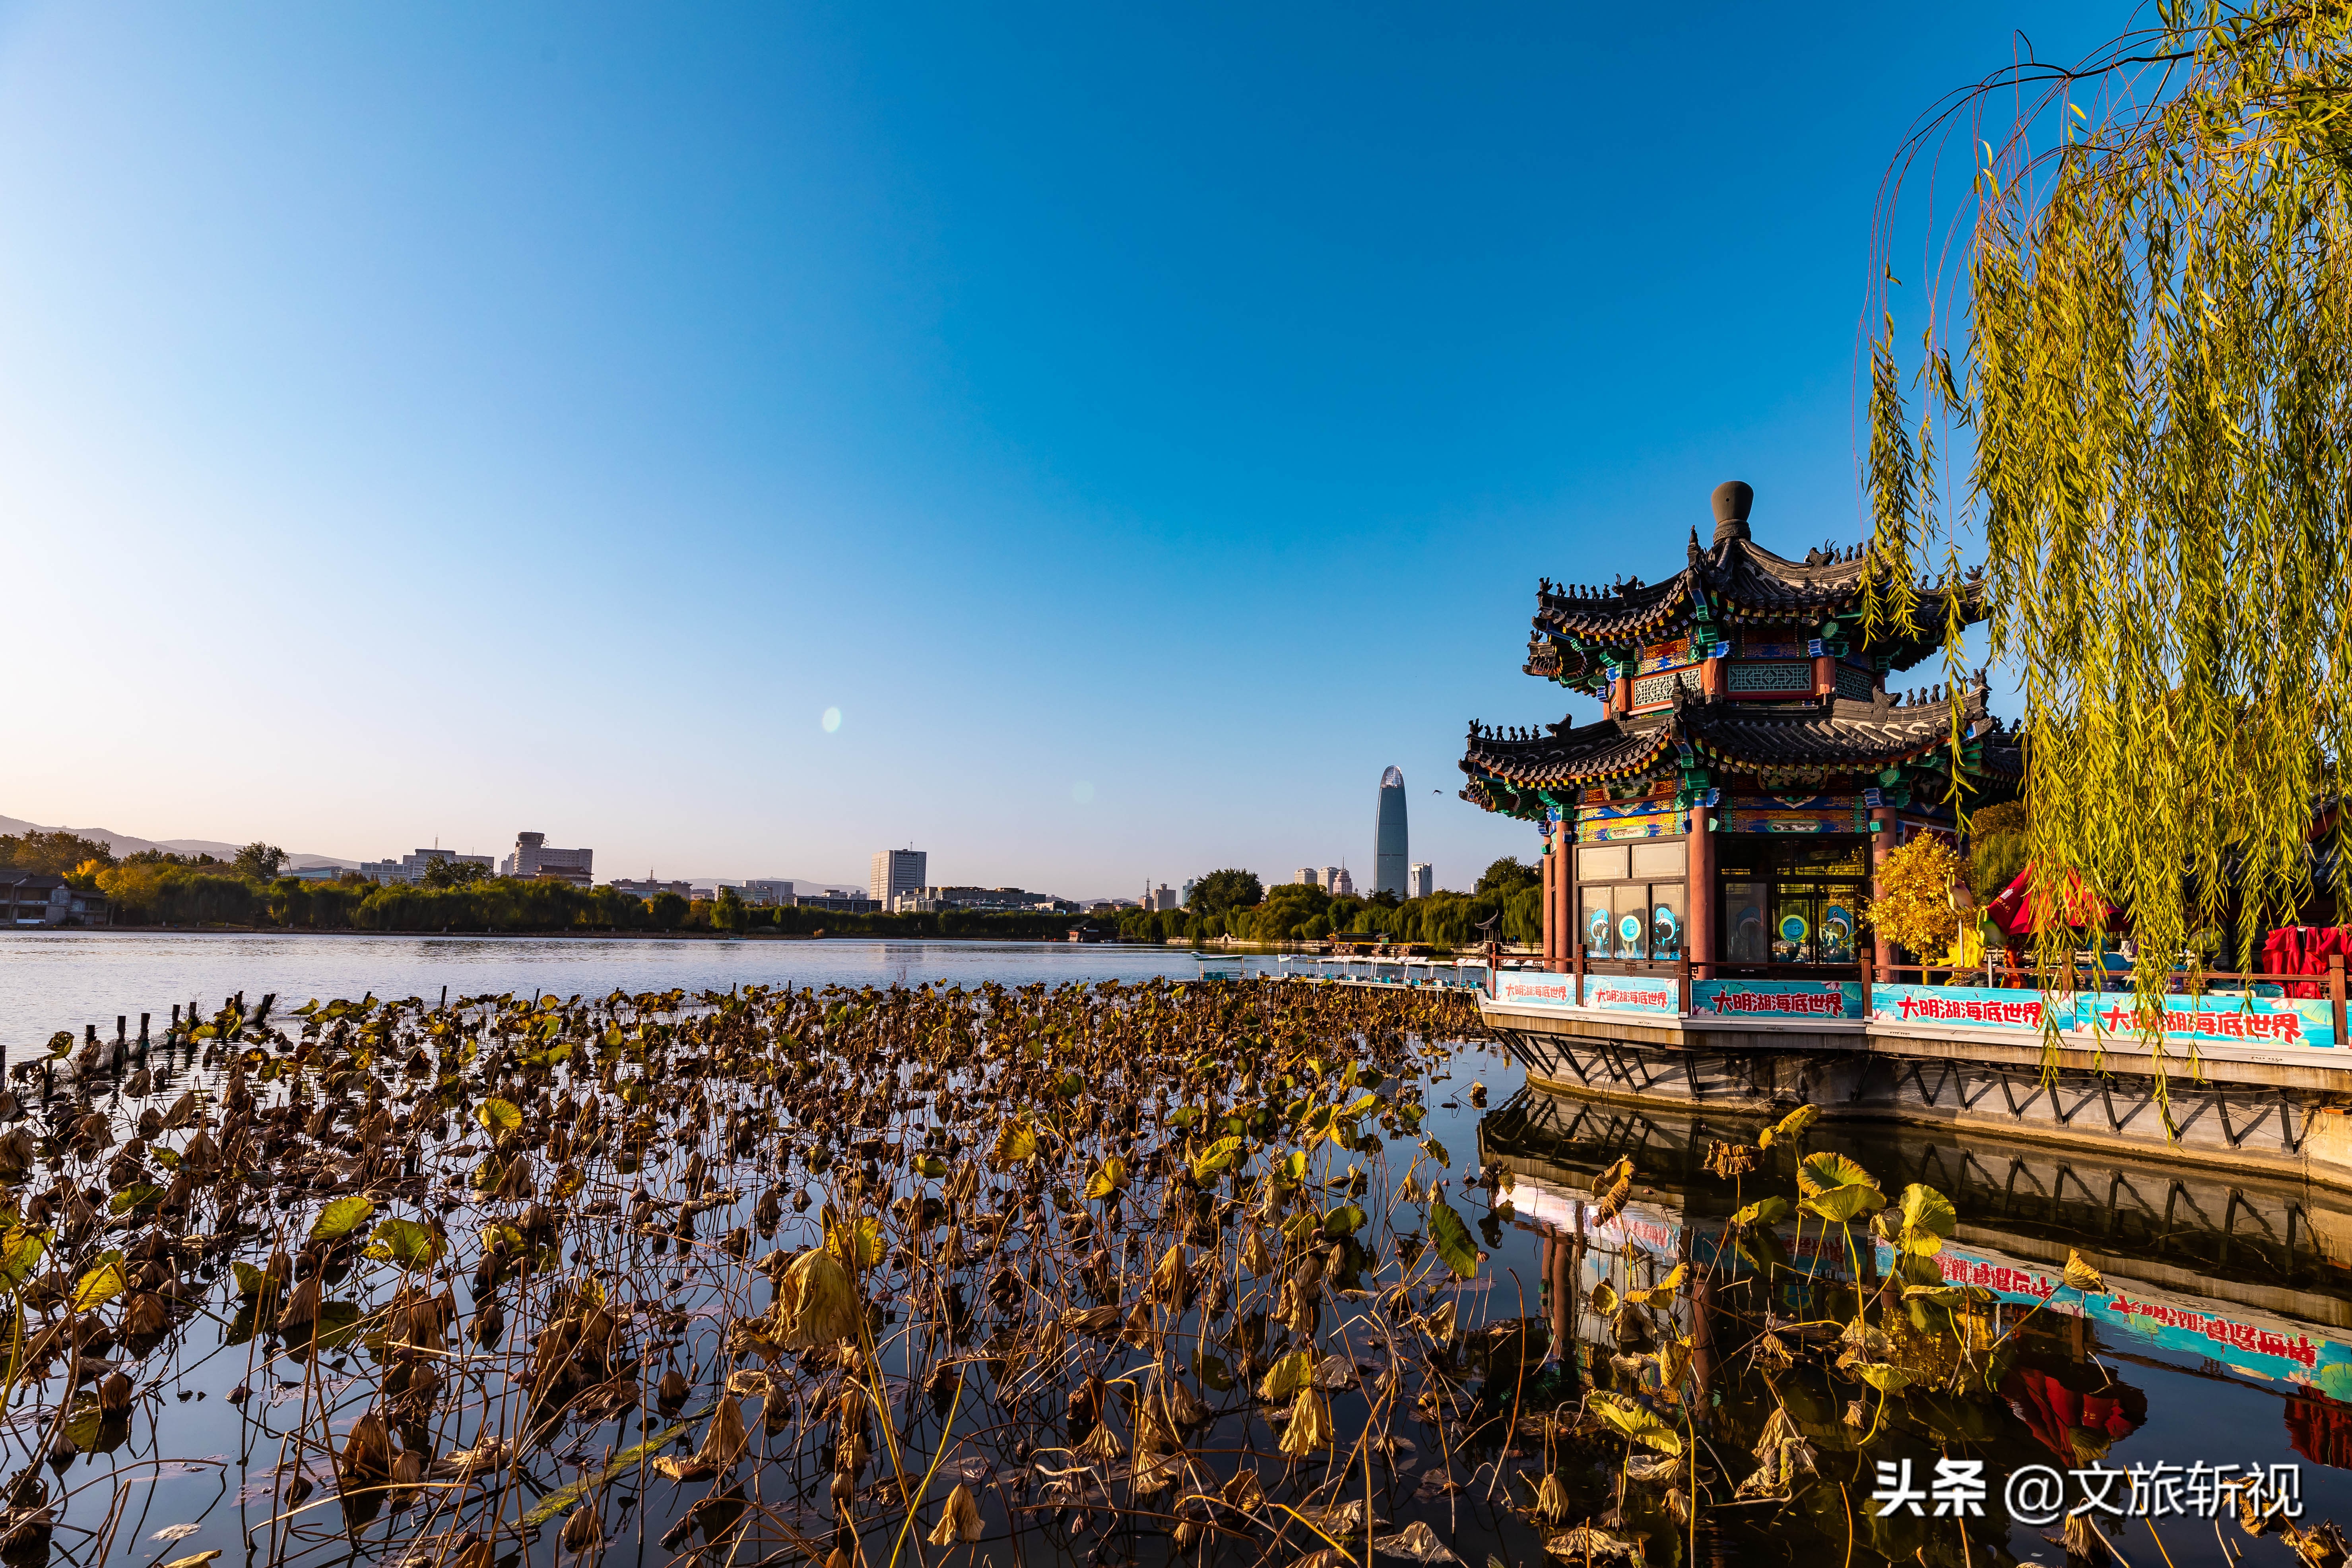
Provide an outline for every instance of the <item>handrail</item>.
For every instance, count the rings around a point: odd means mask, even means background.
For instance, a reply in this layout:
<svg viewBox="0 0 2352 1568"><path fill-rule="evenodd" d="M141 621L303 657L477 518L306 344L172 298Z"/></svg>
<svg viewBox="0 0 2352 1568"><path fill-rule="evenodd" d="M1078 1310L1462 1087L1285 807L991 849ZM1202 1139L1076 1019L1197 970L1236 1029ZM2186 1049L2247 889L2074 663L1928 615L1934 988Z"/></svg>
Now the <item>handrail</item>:
<svg viewBox="0 0 2352 1568"><path fill-rule="evenodd" d="M2331 1006L2334 1037L2339 1045L2352 1044L2352 1033L2347 1033L2347 967L2344 954L2329 954L2325 973L2225 971L2169 967L2160 972L2171 983L2167 994L2200 997L2210 994L2210 982L2234 982L2242 984L2274 984L2283 987L2325 983L2325 994ZM1988 961L1988 984L1996 988L2062 989L2073 992L2086 979L2104 994L2111 984L2117 992L2131 990L2138 970L2134 964L2111 969L2103 963L2068 964L2064 970L1993 969ZM1936 964L1890 965L1884 966L1887 973L1917 973L1924 986L1931 971L1951 976L1974 972L1975 966ZM1865 979L1865 1013L1869 1011Z"/></svg>
<svg viewBox="0 0 2352 1568"><path fill-rule="evenodd" d="M2331 954L2322 974L2228 971L2166 971L2167 976L2187 983L2176 994L2196 997L2238 994L2233 990L2214 991L2210 983L2277 984L2282 986L2324 984L2332 1016L2333 1037L2338 1047L2352 1047L2352 1028L2347 1028L2347 966L2344 955ZM1853 966L1859 982L1862 1017L1875 1016L1874 987L1883 984L1901 984L1912 976L1924 987L1937 987L1930 974L1945 975L1944 985L1968 989L1961 977L1975 977L1975 967L1947 964L1877 964L1865 950ZM2095 994L2127 990L2134 971L2099 969L2086 974L2080 966L2063 972L2001 971L1987 977L1990 988L2028 989L2042 978L2053 982L2047 989L2078 994L2084 980L2102 982ZM1623 967L1624 978L1665 979L1674 988L1675 1014L1682 1017L1694 1016L1696 976L1687 952L1679 961ZM1730 965L1718 963L1715 978L1733 983L1756 976L1721 974L1723 968L1778 969L1827 984L1852 984L1842 974L1822 973L1843 966L1804 965ZM1588 970L1580 962L1572 969L1573 1005L1583 1008L1588 976L1607 976L1612 971Z"/></svg>
<svg viewBox="0 0 2352 1568"><path fill-rule="evenodd" d="M2013 982L2029 981L2043 975L2053 979L2095 978L2111 982L2128 981L2137 973L2134 966L2110 968L2103 965L2075 964L2063 969L2036 970L1997 968L1990 970L1997 979ZM2190 971L2175 968L2163 971L2169 978L2201 982L2230 981L2287 984L2317 984L2325 980L2325 973L2203 970ZM1979 965L1942 963L1875 965L1878 973L1891 977L1897 973L1974 974L1980 972Z"/></svg>

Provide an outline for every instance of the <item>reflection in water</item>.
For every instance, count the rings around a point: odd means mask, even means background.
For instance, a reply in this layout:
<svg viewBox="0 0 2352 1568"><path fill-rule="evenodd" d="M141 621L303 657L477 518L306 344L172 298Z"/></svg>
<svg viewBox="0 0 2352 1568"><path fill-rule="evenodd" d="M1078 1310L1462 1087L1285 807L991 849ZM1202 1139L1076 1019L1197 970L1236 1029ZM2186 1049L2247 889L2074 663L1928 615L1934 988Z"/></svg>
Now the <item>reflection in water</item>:
<svg viewBox="0 0 2352 1568"><path fill-rule="evenodd" d="M1695 1544L1723 1561L1841 1561L1844 1553L1974 1563L2053 1556L2059 1530L2013 1523L2003 1505L2003 1480L2022 1467L2139 1468L2142 1488L2168 1464L2180 1516L2154 1521L2175 1563L2214 1559L2214 1514L2241 1548L2238 1477L2298 1464L2303 1527L2352 1508L2352 1205L2308 1187L1922 1130L1813 1129L1718 1175L1707 1169L1711 1146L1753 1144L1765 1123L1738 1118L1661 1116L1531 1092L1496 1108L1481 1124L1482 1152L1537 1255L1544 1320L1578 1377L1687 1431L1720 1474L1705 1479L1702 1518ZM1794 1214L1740 1227L1733 1215L1772 1194L1795 1198L1799 1159L1822 1149L1849 1156L1894 1203L1885 1237ZM1693 1539L1685 1503L1666 1488L1627 1483L1604 1459L1585 1476L1568 1520L1647 1539L1653 1561L1680 1556ZM1908 1462L1920 1485L1950 1458L1982 1460L1986 1514L1961 1531L1927 1510L1877 1518L1880 1464ZM1931 1247L1949 1292L1921 1285L1897 1209L1914 1182L1948 1196L1958 1218ZM1621 1211L1594 1191L1622 1155L1636 1173ZM2070 1252L2105 1277L2085 1289L2066 1285ZM2126 1528L2144 1549L2147 1524L2095 1513L2110 1537ZM1694 1394L1676 1401L1670 1374L1685 1354Z"/></svg>
<svg viewBox="0 0 2352 1568"><path fill-rule="evenodd" d="M1103 944L850 938L809 939L629 936L446 936L289 932L207 933L121 931L0 931L0 1041L16 1060L56 1030L95 1023L109 1035L115 1016L152 1013L159 1026L173 1005L195 1001L207 1015L232 993L275 994L289 1006L311 997L478 995L498 994L604 996L682 988L691 993L749 984L1031 984L1193 977L1199 968L1189 951Z"/></svg>

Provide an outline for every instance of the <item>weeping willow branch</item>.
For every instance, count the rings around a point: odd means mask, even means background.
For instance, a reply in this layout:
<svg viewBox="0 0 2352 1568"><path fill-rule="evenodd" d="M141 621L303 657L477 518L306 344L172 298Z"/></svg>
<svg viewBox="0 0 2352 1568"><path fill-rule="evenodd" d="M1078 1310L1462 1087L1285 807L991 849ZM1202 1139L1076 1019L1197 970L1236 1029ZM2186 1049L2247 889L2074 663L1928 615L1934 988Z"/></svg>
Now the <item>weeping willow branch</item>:
<svg viewBox="0 0 2352 1568"><path fill-rule="evenodd" d="M2193 932L2231 923L2240 963L2312 893L2312 832L2332 805L2352 704L2352 4L2164 8L2160 28L2122 39L2080 68L2019 66L1935 108L1898 156L1880 216L1885 236L1905 174L2012 98L2019 108L2000 143L1982 135L1950 288L1931 260L1928 324L1909 377L1895 344L1893 269L1881 259L1868 398L1872 616L1907 629L1917 614L1919 563L1954 547L1955 522L1937 518L1934 428L1963 429L1972 448L1965 513L1990 565L1993 652L2021 673L2027 709L2027 786L2044 970L2072 956L2068 915L2102 901L2128 912L2141 947L2140 1005L2149 1010ZM1915 424L1906 385L1927 393Z"/></svg>

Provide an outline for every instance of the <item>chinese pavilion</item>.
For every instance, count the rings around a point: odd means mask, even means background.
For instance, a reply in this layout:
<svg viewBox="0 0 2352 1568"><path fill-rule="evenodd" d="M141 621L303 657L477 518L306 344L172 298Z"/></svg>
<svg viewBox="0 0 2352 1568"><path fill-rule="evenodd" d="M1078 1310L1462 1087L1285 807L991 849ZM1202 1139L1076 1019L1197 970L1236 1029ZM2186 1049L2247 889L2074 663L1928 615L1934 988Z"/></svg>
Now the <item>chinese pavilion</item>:
<svg viewBox="0 0 2352 1568"><path fill-rule="evenodd" d="M1863 627L1862 552L1819 548L1795 562L1761 548L1749 536L1750 486L1735 480L1716 489L1713 546L1691 533L1685 568L1657 584L1625 579L1604 589L1539 584L1526 672L1601 700L1599 722L1505 729L1470 724L1462 796L1480 807L1538 824L1543 835L1544 951L1548 967L1627 973L1689 963L1696 977L1837 977L1857 973L1856 920L1879 850L1923 831L1953 832L1951 733L1958 709L1960 791L1973 807L2013 797L2022 778L2021 738L1988 712L1982 670L1966 690L1890 695L1885 679L1938 654L1947 627L1984 619L1981 575L1948 580L1920 591L1914 635Z"/></svg>

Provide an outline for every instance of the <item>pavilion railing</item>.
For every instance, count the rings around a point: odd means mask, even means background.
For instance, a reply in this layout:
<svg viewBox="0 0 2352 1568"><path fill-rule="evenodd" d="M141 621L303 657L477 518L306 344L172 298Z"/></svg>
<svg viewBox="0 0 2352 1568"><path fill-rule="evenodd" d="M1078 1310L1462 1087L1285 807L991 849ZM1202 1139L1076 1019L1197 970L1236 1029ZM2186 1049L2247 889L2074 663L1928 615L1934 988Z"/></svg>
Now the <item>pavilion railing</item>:
<svg viewBox="0 0 2352 1568"><path fill-rule="evenodd" d="M1983 981L1976 980L1977 967L1945 964L1888 964L1875 967L1888 984L1899 983L1902 975L1916 974L1920 985L1937 984L1930 975L1945 975L1944 984L2046 990L2055 993L2129 993L2135 988L2136 968L2128 965L2113 968L2079 959L2062 968L2041 970L2017 966L2008 950L2003 950L2004 963L1997 968L1988 962ZM2210 994L2242 994L2256 984L2277 984L2283 997L2294 995L2292 988L2308 984L2319 989L2330 1004L2335 1037L2339 1044L2352 1043L2347 1029L2347 973L2344 955L2328 954L2326 970L2322 973L2252 972L2174 968L2166 971L2166 994L2199 998ZM1863 975L1864 1016L1871 1015L1872 964L1865 958Z"/></svg>
<svg viewBox="0 0 2352 1568"><path fill-rule="evenodd" d="M2134 970L2081 962L2045 973L2014 966L2011 959L1999 968L1989 964L1980 982L1976 967L1944 964L1878 964L1866 950L1853 965L1747 963L1712 965L1717 979L1812 980L1832 983L1859 979L1862 1017L1874 1016L1874 986L1913 983L1924 987L1942 986L2032 989L2063 994L2128 993L2133 989ZM2345 956L2330 954L2327 970L2318 974L2190 969L2168 971L2167 992L2198 999L2210 995L2246 995L2254 985L2277 985L2282 998L2293 996L2293 987L2309 985L2321 990L2330 1005L2335 1042L2352 1047L2352 1032L2347 1028L2347 978ZM1695 1014L1693 962L1686 952L1675 961L1590 965L1579 952L1570 966L1573 1003L1585 1006L1588 977L1672 978L1676 1015L1686 1017Z"/></svg>

